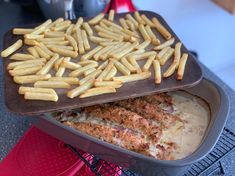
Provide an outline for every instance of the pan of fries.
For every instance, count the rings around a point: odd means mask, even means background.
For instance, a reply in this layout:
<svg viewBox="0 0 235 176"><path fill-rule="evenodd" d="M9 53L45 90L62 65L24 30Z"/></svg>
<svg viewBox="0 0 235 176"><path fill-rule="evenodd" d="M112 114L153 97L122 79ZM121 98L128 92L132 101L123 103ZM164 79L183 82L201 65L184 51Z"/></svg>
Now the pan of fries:
<svg viewBox="0 0 235 176"><path fill-rule="evenodd" d="M101 13L95 17L91 18L79 18L73 21L62 19L53 21L49 19L41 24L24 28L14 28L6 33L4 39L3 51L0 53L3 60L5 71L5 96L6 104L11 111L21 114L37 114L64 109L70 109L97 104L134 97L152 94L153 93L167 91L194 86L202 80L202 72L199 65L160 15L146 11L140 11L135 13L109 14Z"/></svg>

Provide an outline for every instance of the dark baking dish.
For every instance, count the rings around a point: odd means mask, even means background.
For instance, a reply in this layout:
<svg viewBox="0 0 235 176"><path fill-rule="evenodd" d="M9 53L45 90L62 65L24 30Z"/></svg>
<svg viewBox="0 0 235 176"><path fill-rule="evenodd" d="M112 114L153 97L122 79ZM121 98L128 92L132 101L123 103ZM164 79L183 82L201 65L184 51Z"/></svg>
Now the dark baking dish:
<svg viewBox="0 0 235 176"><path fill-rule="evenodd" d="M159 160L145 156L105 142L91 136L85 134L62 124L54 119L50 114L46 114L40 118L37 124L38 127L49 134L56 137L61 140L65 142L97 156L103 159L145 175L178 175L188 166L204 157L207 153L211 151L218 139L226 122L229 110L229 100L223 89L211 81L204 79L200 83L194 87L185 90L190 93L198 96L202 98L207 101L210 107L211 111L211 119L209 124L208 129L203 140L201 144L195 152L188 156L182 159L178 160Z"/></svg>

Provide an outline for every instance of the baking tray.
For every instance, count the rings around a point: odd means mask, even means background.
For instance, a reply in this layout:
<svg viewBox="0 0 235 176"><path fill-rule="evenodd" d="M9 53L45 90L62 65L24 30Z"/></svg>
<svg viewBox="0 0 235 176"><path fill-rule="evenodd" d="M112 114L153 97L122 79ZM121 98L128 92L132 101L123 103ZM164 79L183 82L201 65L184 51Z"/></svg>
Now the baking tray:
<svg viewBox="0 0 235 176"><path fill-rule="evenodd" d="M165 160L159 160L142 155L103 141L83 133L79 131L62 124L54 119L49 113L45 115L38 119L37 127L38 127L49 134L65 142L97 156L105 160L113 163L125 168L129 168L129 169L144 175L159 175L174 176L178 175L184 171L189 165L198 161L204 157L212 150L218 139L221 133L226 122L229 110L229 100L223 89L214 83L204 78L199 84L191 88L185 89L184 90L190 93L200 97L205 100L209 104L211 111L211 119L207 130L204 138L201 144L195 152L188 156L182 159L169 161Z"/></svg>
<svg viewBox="0 0 235 176"><path fill-rule="evenodd" d="M182 88L191 87L197 84L201 81L202 77L202 72L200 67L193 56L189 52L183 44L182 47L182 52L188 53L189 55L185 71L185 75L182 81L177 81L175 74L167 79L163 79L161 85L156 85L154 82L154 76L153 72L150 79L123 84L125 85L116 91L118 93L102 95L81 99L77 97L73 99L67 98L65 90L59 90L57 91L59 98L58 102L32 101L24 100L23 96L18 94L19 85L16 84L5 68L9 64L10 60L8 58L2 59L4 60L5 86L5 102L9 110L22 115L30 115L41 114L47 112L57 111L63 109L72 109L97 104L115 101L130 98L152 94L152 93L168 91L177 89ZM155 13L147 11L140 11L141 14L144 14L150 18L157 17L160 21L169 31L175 39L175 43L180 41L179 39L169 26L161 16ZM3 48L7 47L18 39L23 37L18 36L14 36L10 30L5 34L4 39ZM115 15L115 20L117 23L117 19L121 17L125 17L126 13L125 13ZM163 68L163 72L170 65L171 61L169 60ZM26 52L26 47L24 46L17 52ZM162 40L162 37L154 30L155 34ZM90 18L84 18L87 20ZM73 61L77 61L74 58Z"/></svg>

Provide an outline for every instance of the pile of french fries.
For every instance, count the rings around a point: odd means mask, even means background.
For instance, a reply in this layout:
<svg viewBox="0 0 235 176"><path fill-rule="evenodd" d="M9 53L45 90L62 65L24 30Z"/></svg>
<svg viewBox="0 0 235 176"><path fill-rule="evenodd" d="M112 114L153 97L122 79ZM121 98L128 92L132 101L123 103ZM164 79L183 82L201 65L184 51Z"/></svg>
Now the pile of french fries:
<svg viewBox="0 0 235 176"><path fill-rule="evenodd" d="M130 14L126 14L125 18L118 18L119 24L114 22L115 13L111 9L106 20L104 12L86 22L81 16L74 25L70 20L65 20L59 17L56 21L49 20L32 29L18 28L13 29L13 35L23 35L23 40L20 39L0 53L2 57L8 57L11 61L7 68L15 83L20 84L19 93L23 95L25 99L32 100L58 101L57 89L67 89L67 97L73 98L78 96L82 98L109 93L113 93L125 83L128 82L148 79L151 75L150 67L153 66L155 79L155 84L160 84L162 77L167 78L177 71L177 79L182 80L188 55L187 53L181 53L181 48L182 44L179 42L173 47L175 40L170 33L159 21L155 16L151 20L144 14L140 15L138 11L134 12L133 16ZM161 68L172 57L171 65L162 73ZM27 45L27 53L13 53L20 49L23 45ZM141 69L139 62L140 60L146 60ZM156 33L160 34L164 41L160 40Z"/></svg>

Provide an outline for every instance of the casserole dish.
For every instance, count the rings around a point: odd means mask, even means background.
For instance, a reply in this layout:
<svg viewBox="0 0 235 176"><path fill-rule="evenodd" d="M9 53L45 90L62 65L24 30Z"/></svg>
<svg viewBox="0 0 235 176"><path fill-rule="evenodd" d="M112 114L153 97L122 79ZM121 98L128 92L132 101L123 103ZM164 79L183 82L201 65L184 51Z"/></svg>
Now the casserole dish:
<svg viewBox="0 0 235 176"><path fill-rule="evenodd" d="M211 81L204 79L199 84L191 88L185 89L185 91L197 96L205 100L209 105L211 112L211 116L207 131L206 132L200 146L193 153L182 159L176 160L159 160L142 155L125 149L109 143L105 142L64 125L56 120L49 114L45 114L40 118L38 118L37 127L51 135L65 142L81 149L99 157L103 159L123 167L128 168L133 171L145 175L164 175L169 176L174 175L178 175L184 171L189 165L201 159L211 151L216 143L224 126L226 122L229 110L229 100L227 96L223 90L217 85Z"/></svg>

